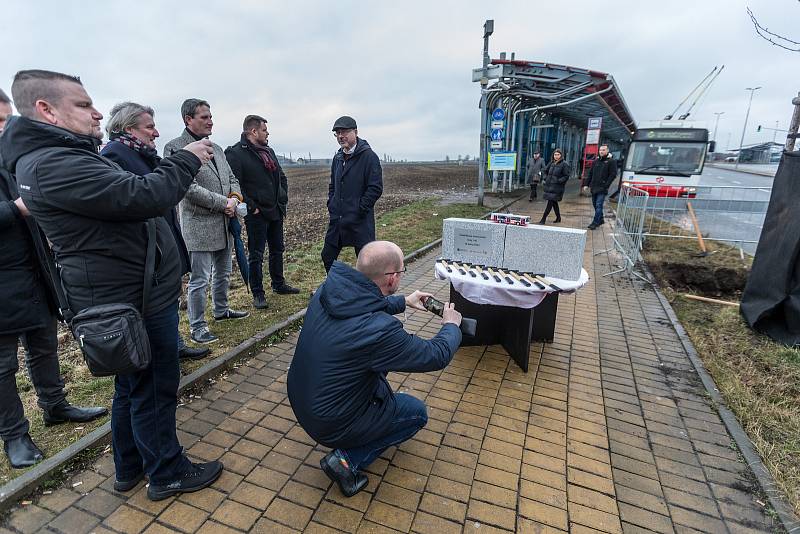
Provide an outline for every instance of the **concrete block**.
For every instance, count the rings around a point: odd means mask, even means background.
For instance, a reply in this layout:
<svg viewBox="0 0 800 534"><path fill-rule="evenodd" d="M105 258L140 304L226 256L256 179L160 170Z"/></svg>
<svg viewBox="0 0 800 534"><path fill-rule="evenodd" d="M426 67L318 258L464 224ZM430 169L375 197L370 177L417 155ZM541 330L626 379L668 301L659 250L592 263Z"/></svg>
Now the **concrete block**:
<svg viewBox="0 0 800 534"><path fill-rule="evenodd" d="M460 218L449 218L443 220L442 251L442 257L458 261L495 266L500 266L503 261L505 247L506 225L480 220Z"/></svg>
<svg viewBox="0 0 800 534"><path fill-rule="evenodd" d="M586 240L586 230L538 225L522 226L507 225L503 267L527 272L542 273L546 276L574 281L580 277Z"/></svg>

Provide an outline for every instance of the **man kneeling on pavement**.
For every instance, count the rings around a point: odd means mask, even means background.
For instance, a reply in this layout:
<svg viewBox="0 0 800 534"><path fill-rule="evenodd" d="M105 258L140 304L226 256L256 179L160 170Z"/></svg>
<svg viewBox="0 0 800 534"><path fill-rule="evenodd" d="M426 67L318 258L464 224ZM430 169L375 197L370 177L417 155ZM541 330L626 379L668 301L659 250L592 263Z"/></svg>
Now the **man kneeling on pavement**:
<svg viewBox="0 0 800 534"><path fill-rule="evenodd" d="M334 449L320 461L321 468L347 497L354 495L367 486L368 478L362 471L388 448L410 439L427 423L426 407L422 401L408 394L394 393L386 377L388 372L427 372L443 369L449 364L461 341L461 316L450 303L446 304L439 333L428 341L404 331L401 321L392 316L410 307L420 310L430 294L417 291L406 297L395 295L405 270L402 251L395 243L376 240L364 246L359 255L355 269L341 262L335 262L326 279L311 299L288 375L288 396L298 422L310 436L324 446Z"/></svg>

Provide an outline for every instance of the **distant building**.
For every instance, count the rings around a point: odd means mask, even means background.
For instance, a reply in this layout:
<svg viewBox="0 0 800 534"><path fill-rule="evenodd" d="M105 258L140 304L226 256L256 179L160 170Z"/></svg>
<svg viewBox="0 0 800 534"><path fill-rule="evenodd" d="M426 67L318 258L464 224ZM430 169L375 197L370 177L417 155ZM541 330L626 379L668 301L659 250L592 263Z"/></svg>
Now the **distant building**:
<svg viewBox="0 0 800 534"><path fill-rule="evenodd" d="M747 147L741 149L740 163L764 164L779 163L785 145L774 142L768 142Z"/></svg>

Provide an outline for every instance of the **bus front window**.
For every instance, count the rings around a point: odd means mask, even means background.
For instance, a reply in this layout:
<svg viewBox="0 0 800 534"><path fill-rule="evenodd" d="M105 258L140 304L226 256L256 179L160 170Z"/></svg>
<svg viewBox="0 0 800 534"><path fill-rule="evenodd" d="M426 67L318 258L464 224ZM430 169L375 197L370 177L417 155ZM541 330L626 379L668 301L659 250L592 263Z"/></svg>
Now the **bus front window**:
<svg viewBox="0 0 800 534"><path fill-rule="evenodd" d="M690 174L701 174L703 165L705 152L705 143L643 142L632 142L626 165L625 170L647 174L660 174L669 175L673 173L677 175Z"/></svg>

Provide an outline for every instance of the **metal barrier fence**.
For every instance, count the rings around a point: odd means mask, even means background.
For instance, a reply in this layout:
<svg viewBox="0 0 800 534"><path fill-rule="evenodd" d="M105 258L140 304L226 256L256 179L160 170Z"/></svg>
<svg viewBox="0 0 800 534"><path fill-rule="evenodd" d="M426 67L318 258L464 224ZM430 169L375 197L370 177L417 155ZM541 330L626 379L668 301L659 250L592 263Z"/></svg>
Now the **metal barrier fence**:
<svg viewBox="0 0 800 534"><path fill-rule="evenodd" d="M632 274L645 238L654 237L685 239L696 239L699 231L704 240L719 241L738 246L742 254L754 254L760 235L771 194L771 188L759 187L715 186L700 185L679 196L679 191L673 186L648 186L645 190L623 185L616 211L615 227L612 236L614 247L622 254L624 263L620 269L606 274L606 276L626 271Z"/></svg>
<svg viewBox="0 0 800 534"><path fill-rule="evenodd" d="M700 232L706 240L718 241L736 245L744 252L754 254L761 232L771 193L771 188L764 187L716 186L699 185L688 196L676 197L674 188L666 186L648 186L647 190L650 194L644 220L643 236L688 239L696 239L696 232Z"/></svg>
<svg viewBox="0 0 800 534"><path fill-rule="evenodd" d="M624 186L620 193L612 237L614 248L623 255L623 264L620 269L602 275L607 276L626 271L631 274L638 260L642 245L644 224L650 195L647 191L629 186ZM596 253L595 256L609 251L607 250Z"/></svg>

